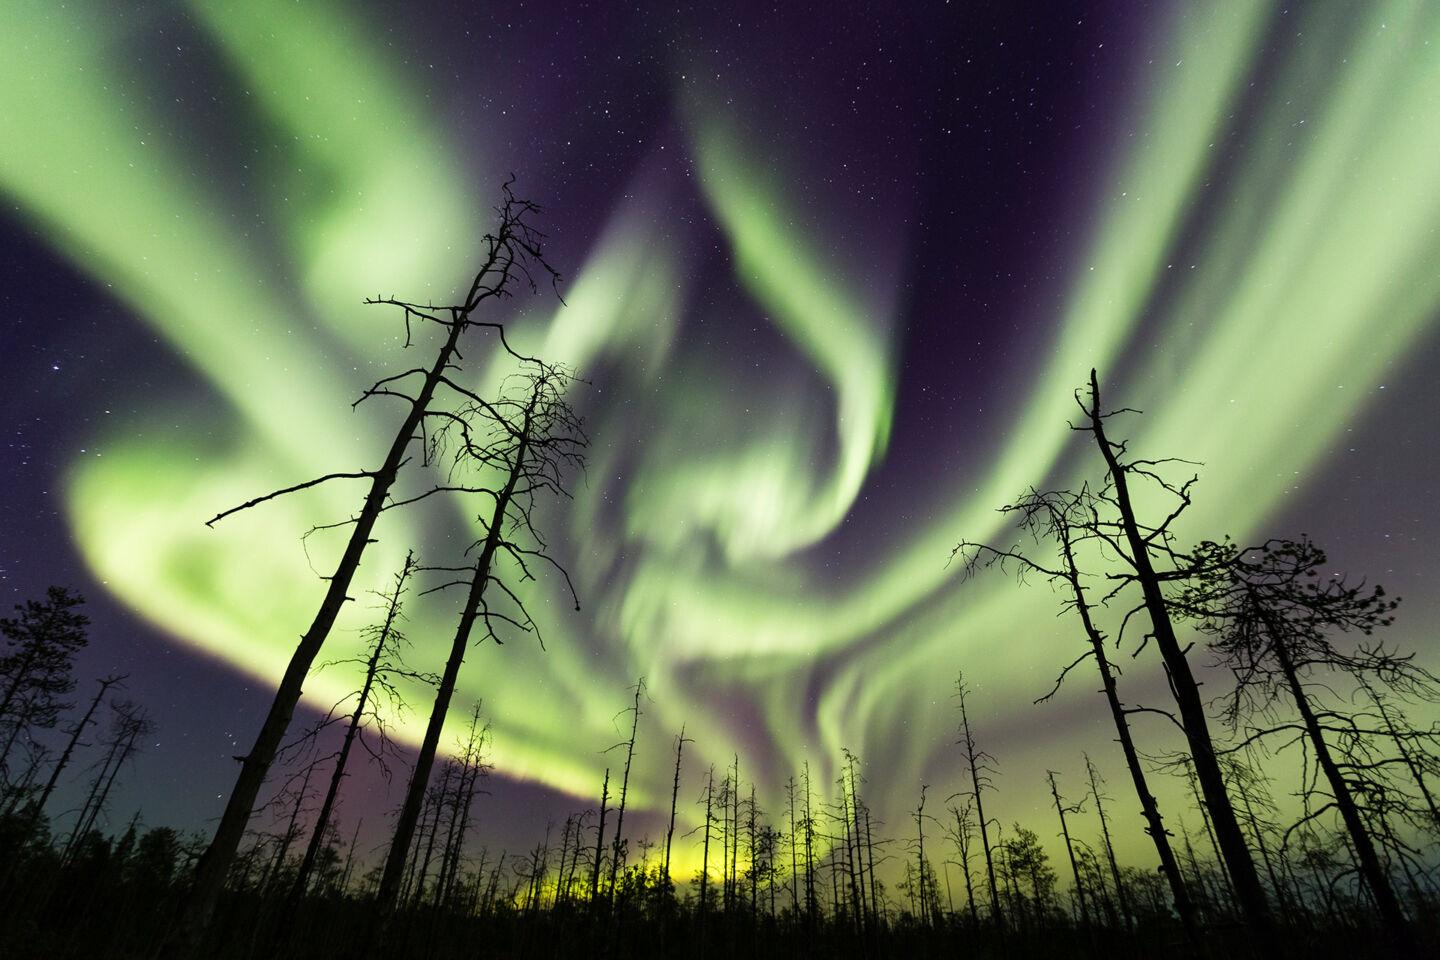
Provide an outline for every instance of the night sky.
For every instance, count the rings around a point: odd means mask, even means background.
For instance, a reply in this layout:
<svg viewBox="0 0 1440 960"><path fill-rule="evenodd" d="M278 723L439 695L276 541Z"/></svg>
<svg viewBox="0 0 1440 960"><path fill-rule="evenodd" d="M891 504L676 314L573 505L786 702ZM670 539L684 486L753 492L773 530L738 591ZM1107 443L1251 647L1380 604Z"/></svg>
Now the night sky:
<svg viewBox="0 0 1440 960"><path fill-rule="evenodd" d="M471 650L451 718L456 733L477 697L493 722L496 775L481 809L480 842L528 848L551 820L595 803L637 676L648 681L630 800L656 811L634 828L657 836L679 727L690 737L682 802L738 753L741 778L778 814L786 780L806 763L826 793L845 747L864 761L865 796L897 836L927 783L933 800L961 789L953 681L964 670L978 739L998 760L996 816L1049 833L1047 768L1078 798L1087 749L1107 774L1138 863L1148 861L1094 677L1076 675L1053 703L1033 706L1084 641L1043 582L1022 589L998 571L964 582L949 553L958 540L1017 542L995 509L1027 489L1097 480L1098 457L1067 429L1075 391L1097 366L1110 403L1145 411L1115 423L1140 456L1189 458L1200 477L1181 540L1311 535L1343 570L1405 598L1389 638L1435 662L1440 323L1440 6L1431 3L988 3L631 5L543 3L16 3L0 12L0 315L1 319L0 594L7 608L60 583L84 592L93 624L76 697L117 671L158 728L110 806L110 819L203 830L218 813L297 635L310 623L340 539L300 535L357 509L362 489L337 483L205 526L213 514L272 489L377 463L399 408L349 404L375 379L427 361L423 340L404 353L401 318L365 296L452 303L468 284L503 181L538 204L565 305L543 287L496 312L526 350L575 366L587 382L572 393L591 440L588 471L539 522L576 583L580 613L553 575L524 587L546 646L520 634ZM386 515L355 590L383 587L412 546L430 564L457 563L476 530L471 503ZM411 666L439 670L459 599L443 593L410 601ZM342 833L400 800L373 777L358 780L341 815ZM1163 705L1156 657L1121 658L1127 701ZM320 659L351 655L376 601L358 592ZM306 723L352 688L355 675L337 666L308 681ZM471 384L492 390L510 368L478 334L466 354ZM403 733L417 741L429 708L417 686ZM1159 719L1141 742L1170 743Z"/></svg>

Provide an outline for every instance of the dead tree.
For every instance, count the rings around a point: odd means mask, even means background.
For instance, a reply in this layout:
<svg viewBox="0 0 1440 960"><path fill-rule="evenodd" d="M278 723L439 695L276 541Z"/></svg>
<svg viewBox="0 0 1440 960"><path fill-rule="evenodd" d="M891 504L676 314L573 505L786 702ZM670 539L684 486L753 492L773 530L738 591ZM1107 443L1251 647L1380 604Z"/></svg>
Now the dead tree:
<svg viewBox="0 0 1440 960"><path fill-rule="evenodd" d="M584 434L565 396L574 379L564 368L528 359L524 373L515 375L497 399L488 400L456 386L470 401L462 413L448 421L438 440L453 432L455 468L476 475L467 483L451 488L488 499L491 504L481 519L485 535L472 545L478 556L471 567L447 568L466 577L444 585L465 586L467 593L394 835L376 901L381 921L394 906L407 854L462 663L478 624L482 638L502 643L500 634L507 629L539 636L539 631L514 588L506 582L503 566L506 562L518 571L520 580L534 579L533 565L544 562L556 570L570 587L569 575L548 553L546 542L535 526L536 499L544 493L567 498L565 473L583 465ZM485 484L492 476L498 481L494 487Z"/></svg>
<svg viewBox="0 0 1440 960"><path fill-rule="evenodd" d="M374 634L374 644L365 662L366 674L342 740L330 781L301 864L287 898L286 920L288 921L295 901L303 895L324 840L352 748L368 715L384 737L384 728L373 708L372 692L378 687L387 693L392 705L399 705L400 698L388 680L388 675L400 668L390 659L404 639L399 629L403 616L401 598L416 565L413 551L407 554L401 570L397 573L393 590L385 597L386 611L383 623Z"/></svg>
<svg viewBox="0 0 1440 960"><path fill-rule="evenodd" d="M349 588L382 512L404 501L393 500L391 490L417 442L423 451L431 423L455 423L471 394L455 383L463 336L474 328L494 330L503 349L510 350L500 324L478 320L476 312L493 301L511 296L517 281L535 287L532 270L542 272L554 282L559 278L544 259L541 248L543 237L527 220L539 209L532 203L515 198L506 183L496 231L486 236L484 259L461 303L444 308L380 297L365 302L401 307L408 336L414 323L432 323L445 333L433 363L378 380L353 405L374 397L394 397L406 402L405 412L381 464L369 470L331 473L272 492L215 515L207 525L275 498L337 480L358 480L370 484L358 512L349 522L351 533L313 621L295 648L252 747L240 760L240 771L209 847L201 858L179 914L177 926L161 953L180 958L191 952L208 923L265 778L288 729L306 678L348 597Z"/></svg>
<svg viewBox="0 0 1440 960"><path fill-rule="evenodd" d="M796 785L793 775L787 778L786 789L786 796L789 813L789 844L791 859L791 880L792 908L793 916L798 919L800 906L799 893L799 881L798 834L795 813L795 799Z"/></svg>
<svg viewBox="0 0 1440 960"><path fill-rule="evenodd" d="M105 751L69 839L61 855L62 860L68 860L78 841L88 834L103 811L110 792L123 766L132 759L138 749L138 741L152 733L154 726L145 709L129 701L120 701L111 703L113 713L111 729L104 742Z"/></svg>
<svg viewBox="0 0 1440 960"><path fill-rule="evenodd" d="M1054 771L1046 771L1062 830L1062 835L1072 869L1076 893L1083 923L1087 926L1091 923L1084 884L1065 817L1067 812L1078 813L1082 808L1078 805L1067 806L1063 803L1059 794Z"/></svg>
<svg viewBox="0 0 1440 960"><path fill-rule="evenodd" d="M923 784L919 803L914 814L917 831L916 860L916 881L919 887L919 902L918 917L922 926L933 926L941 913L937 897L938 889L934 880L933 872L925 853L923 824L926 818L924 809L928 784Z"/></svg>
<svg viewBox="0 0 1440 960"><path fill-rule="evenodd" d="M596 844L590 886L590 904L593 909L598 902L599 892L599 880L603 856L604 828L608 810L610 770L606 768L601 800L597 831Z"/></svg>
<svg viewBox="0 0 1440 960"><path fill-rule="evenodd" d="M1019 517L1019 527L1038 542L1051 540L1058 552L1058 563L1043 563L1017 549L1002 549L962 541L953 552L964 559L966 576L972 575L980 565L1013 565L1019 581L1035 574L1063 587L1062 609L1071 610L1079 617L1089 649L1062 669L1051 691L1036 701L1041 703L1053 697L1071 671L1088 659L1093 659L1102 679L1102 688L1145 823L1171 892L1173 905L1191 942L1199 942L1199 922L1155 798L1151 791L1130 726L1129 716L1143 708L1127 708L1118 694L1118 669L1107 652L1107 638L1094 619L1095 605L1086 592L1086 576L1077 559L1079 551L1102 540L1099 504L1104 500L1083 487L1080 491L1031 491L1014 503L1000 508L1001 512Z"/></svg>
<svg viewBox="0 0 1440 960"><path fill-rule="evenodd" d="M971 847L973 840L973 827L970 820L970 803L962 807L953 805L948 808L955 818L956 825L953 837L960 858L959 862L965 884L968 911L972 934L978 926L978 915L975 902L972 872L970 867Z"/></svg>
<svg viewBox="0 0 1440 960"><path fill-rule="evenodd" d="M310 780L317 768L317 763L308 763L298 775L300 781L285 829L280 835L276 851L261 883L258 891L262 899L268 899L275 881L284 865L285 859L293 842L300 835L299 818L309 797L309 788ZM280 795L289 791L288 783Z"/></svg>
<svg viewBox="0 0 1440 960"><path fill-rule="evenodd" d="M1115 855L1107 818L1103 806L1103 796L1099 788L1101 777L1086 753L1084 757L1086 763L1091 789L1090 794L1095 801L1097 816L1101 824L1102 838L1112 879L1116 887L1116 897L1120 914L1120 925L1129 928L1133 913L1128 901L1128 896Z"/></svg>
<svg viewBox="0 0 1440 960"><path fill-rule="evenodd" d="M643 694L645 681L643 676L638 679L634 689L634 701L632 709L632 731L628 740L616 745L612 749L622 745L626 746L627 752L621 786L611 857L611 863L607 887L609 894L613 896L617 874L624 858L623 839L623 825L628 789L628 783L638 727L638 722L641 715L640 700Z"/></svg>
<svg viewBox="0 0 1440 960"><path fill-rule="evenodd" d="M1237 681L1224 715L1231 726L1262 719L1265 728L1251 728L1248 743L1267 733L1296 729L1296 724L1278 719L1275 708L1284 704L1299 714L1299 730L1325 782L1325 800L1307 819L1331 809L1337 811L1356 857L1358 869L1380 914L1393 948L1408 957L1417 951L1413 933L1376 848L1374 831L1366 822L1357 788L1366 789L1366 777L1350 770L1325 735L1346 719L1341 712L1325 709L1324 700L1337 677L1366 677L1397 688L1434 692L1437 678L1381 645L1362 641L1355 649L1341 649L1330 637L1335 631L1367 635L1391 623L1398 600L1387 597L1383 588L1349 585L1344 578L1321 575L1327 556L1304 538L1298 541L1272 540L1254 549L1239 549L1229 542L1200 544L1193 558L1200 575L1191 579L1179 601L1212 640L1211 648Z"/></svg>
<svg viewBox="0 0 1440 960"><path fill-rule="evenodd" d="M1156 558L1173 558L1170 528L1190 502L1190 492L1196 477L1178 484L1161 476L1166 462L1128 458L1127 442L1112 440L1106 432L1106 421L1124 410L1104 412L1096 373L1092 368L1088 401L1075 394L1083 419L1074 429L1091 435L1106 466L1108 483L1100 496L1113 510L1116 518L1097 525L1094 531L1121 562L1120 584L1138 586L1151 628L1147 636L1153 639L1163 662L1182 728L1213 827L1243 915L1259 937L1263 948L1275 947L1269 908L1260 879L1225 787L1199 688L1176 632L1163 586L1189 574L1184 570L1161 572L1155 565ZM1149 482L1172 498L1173 508L1158 524L1144 524L1137 515L1130 489L1132 481Z"/></svg>
<svg viewBox="0 0 1440 960"><path fill-rule="evenodd" d="M985 862L992 917L998 929L1003 930L1005 921L997 886L993 856L988 831L988 823L984 814L982 793L986 789L994 789L990 777L994 760L988 753L979 749L975 741L969 724L966 700L969 692L962 675L957 678L956 687L961 719L961 745L968 768L972 787L970 794L975 810Z"/></svg>
<svg viewBox="0 0 1440 960"><path fill-rule="evenodd" d="M853 897L856 902L859 921L863 932L872 927L877 911L871 889L867 887L864 831L862 827L861 814L864 805L857 787L865 779L857 773L859 758L847 748L841 748L845 763L841 796L848 798L848 817L847 836L850 841L847 845L847 855L851 862ZM871 880L873 886L873 870Z"/></svg>
<svg viewBox="0 0 1440 960"><path fill-rule="evenodd" d="M699 910L702 926L706 915L709 872L709 852L711 832L714 788L713 779L714 768L712 764L707 773L707 786L705 794L705 811L703 825L702 865L700 873Z"/></svg>
<svg viewBox="0 0 1440 960"><path fill-rule="evenodd" d="M680 780L681 760L684 742L695 742L686 738L684 734L684 724L676 740L676 758L672 794L672 802L668 827L666 835L664 865L664 882L667 895L672 891L672 881L670 872L672 839L673 837Z"/></svg>
<svg viewBox="0 0 1440 960"><path fill-rule="evenodd" d="M99 680L100 687L82 718L75 726L68 741L35 805L35 810L37 815L41 812L52 793L63 771L67 766L75 748L78 744L85 728L90 722L109 688L126 680L129 675L121 675Z"/></svg>
<svg viewBox="0 0 1440 960"><path fill-rule="evenodd" d="M471 825L471 814L480 778L488 774L490 767L485 758L485 752L489 739L489 723L481 723L481 706L477 703L472 712L470 727L458 762L459 770L456 789L451 799L451 816L437 889L436 906L443 906L450 902L454 891L465 844Z"/></svg>

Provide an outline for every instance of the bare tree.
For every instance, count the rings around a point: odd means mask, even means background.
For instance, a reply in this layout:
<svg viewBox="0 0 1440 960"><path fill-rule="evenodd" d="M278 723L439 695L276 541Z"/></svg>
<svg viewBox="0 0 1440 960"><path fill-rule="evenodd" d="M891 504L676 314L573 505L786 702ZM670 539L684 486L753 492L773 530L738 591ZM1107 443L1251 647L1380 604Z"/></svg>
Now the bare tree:
<svg viewBox="0 0 1440 960"><path fill-rule="evenodd" d="M634 685L634 702L632 708L632 728L630 736L627 740L609 749L615 749L622 745L626 747L626 755L618 806L615 832L612 845L611 862L607 888L611 897L614 893L617 873L624 858L623 824L628 790L628 784L639 721L641 714L640 701L644 691L645 678L641 676Z"/></svg>
<svg viewBox="0 0 1440 960"><path fill-rule="evenodd" d="M991 779L994 758L978 748L968 721L967 702L969 690L961 675L956 682L957 697L961 716L961 745L968 768L972 788L969 793L974 807L986 866L986 873L992 916L998 928L1004 929L1004 916L998 892L993 854L988 831L988 823L984 814L982 793L987 789L994 789Z"/></svg>
<svg viewBox="0 0 1440 960"><path fill-rule="evenodd" d="M1003 549L961 541L953 554L963 557L967 576L973 574L980 564L1015 564L1017 578L1023 582L1030 575L1043 576L1053 584L1063 584L1062 609L1072 610L1079 617L1089 649L1070 663L1059 674L1051 691L1037 700L1037 704L1053 697L1072 670L1092 658L1101 676L1102 688L1149 835L1154 844L1176 911L1191 942L1199 942L1198 919L1169 840L1157 800L1151 792L1129 722L1130 715L1144 709L1127 707L1120 698L1117 677L1120 672L1108 654L1107 638L1095 620L1095 604L1087 594L1086 576L1077 559L1080 549L1105 541L1099 507L1106 498L1083 488L1079 491L1031 491L1014 503L1000 508L1002 513L1019 516L1019 526L1037 542L1052 541L1058 553L1058 563L1043 563L1017 549Z"/></svg>
<svg viewBox="0 0 1440 960"><path fill-rule="evenodd" d="M684 724L676 739L676 758L672 794L672 802L668 827L666 835L664 863L664 881L667 893L670 891L672 881L670 872L672 839L673 837L680 780L681 760L684 742L695 742L686 738L684 733ZM793 818L793 802L792 804L792 820Z"/></svg>
<svg viewBox="0 0 1440 960"><path fill-rule="evenodd" d="M470 727L458 761L457 786L450 800L451 816L436 899L436 905L443 905L450 902L454 892L465 843L471 826L471 815L480 779L486 776L491 768L486 759L486 751L489 741L489 723L481 723L481 706L477 703L472 712Z"/></svg>
<svg viewBox="0 0 1440 960"><path fill-rule="evenodd" d="M1095 801L1097 816L1100 822L1103 841L1110 873L1116 888L1116 900L1118 905L1121 925L1128 927L1133 914L1128 901L1128 896L1115 855L1108 822L1103 805L1103 796L1098 785L1102 780L1089 755L1084 754L1091 789L1090 794Z"/></svg>
<svg viewBox="0 0 1440 960"><path fill-rule="evenodd" d="M597 904L599 896L599 881L603 855L604 827L608 811L610 770L606 767L599 812L594 859L592 865L589 902L593 910ZM703 885L702 887L702 904L703 902Z"/></svg>
<svg viewBox="0 0 1440 960"><path fill-rule="evenodd" d="M533 203L515 198L506 183L496 231L485 238L485 255L461 303L441 308L380 297L365 302L400 306L408 334L413 323L432 323L444 331L444 339L429 367L416 367L375 382L354 404L380 396L403 399L406 411L378 468L327 474L254 499L216 515L208 524L275 498L337 480L361 480L370 484L358 513L348 521L352 531L315 616L293 652L253 746L240 760L240 771L210 845L200 860L173 932L161 953L176 958L191 953L209 920L264 781L292 719L306 677L348 597L348 590L382 511L406 501L393 501L390 492L417 441L423 450L431 422L453 425L465 417L452 406L457 402L463 406L474 396L454 381L463 334L478 327L496 331L503 349L509 350L501 325L476 319L476 312L491 301L509 297L517 279L535 288L531 270L543 271L554 282L558 277L542 256L543 236L527 221L538 209ZM431 492L445 492L443 484Z"/></svg>
<svg viewBox="0 0 1440 960"><path fill-rule="evenodd" d="M41 812L57 784L61 774L68 764L75 748L78 744L86 726L88 725L110 687L124 682L129 675L121 675L99 680L99 689L83 716L73 729L68 741L36 803L36 814Z"/></svg>
<svg viewBox="0 0 1440 960"><path fill-rule="evenodd" d="M115 701L111 703L112 717L110 731L103 741L105 752L101 760L94 768L96 772L69 839L62 853L62 860L69 858L77 843L91 831L103 811L109 795L123 766L132 759L138 750L139 741L153 732L154 726L145 709L129 701Z"/></svg>
<svg viewBox="0 0 1440 960"><path fill-rule="evenodd" d="M1191 574L1188 570L1163 571L1156 568L1156 558L1173 560L1171 526L1190 503L1195 476L1177 484L1161 474L1167 463L1179 462L1129 458L1126 442L1113 440L1106 431L1106 421L1125 410L1104 411L1096 372L1091 369L1089 399L1075 398L1084 419L1074 429L1091 435L1106 465L1108 482L1101 495L1117 518L1097 526L1094 531L1121 562L1122 572L1113 574L1122 584L1138 586L1151 629L1146 636L1153 639L1163 662L1182 728L1217 841L1232 880L1242 912L1266 949L1275 946L1269 909L1259 877L1225 787L1199 688L1185 652L1176 634L1163 585ZM1172 508L1157 524L1145 524L1138 516L1130 491L1132 481L1147 483L1171 498Z"/></svg>
<svg viewBox="0 0 1440 960"><path fill-rule="evenodd" d="M1088 926L1091 922L1084 883L1065 816L1067 812L1072 813L1081 812L1082 805L1064 805L1058 790L1054 771L1047 771L1047 775L1061 827L1062 835L1072 869L1076 894L1080 909L1082 922Z"/></svg>
<svg viewBox="0 0 1440 960"><path fill-rule="evenodd" d="M399 819L378 894L379 913L382 918L393 908L413 832L460 670L477 624L482 638L500 642L505 629L540 635L523 602L504 576L504 563L514 566L521 580L534 579L533 564L548 563L570 584L568 574L549 554L545 540L535 527L535 504L542 493L567 497L565 473L583 465L584 433L565 396L574 378L564 368L529 359L524 372L513 376L499 398L488 400L464 390L469 404L443 428L455 435L455 469L473 472L476 479L455 488L488 499L489 507L481 518L485 535L471 546L477 555L472 567L449 569L465 577L448 584L466 587L465 599ZM485 485L492 476L498 481L494 487Z"/></svg>
<svg viewBox="0 0 1440 960"><path fill-rule="evenodd" d="M413 551L408 553L400 571L396 574L394 588L385 599L385 617L382 625L372 631L373 645L365 663L365 677L346 727L330 781L301 864L288 896L287 918L295 900L304 893L311 873L324 841L352 747L361 734L363 723L369 718L383 739L384 727L379 714L375 712L372 694L378 689L387 693L392 706L400 704L400 698L389 680L391 674L402 670L394 660L395 652L404 639L398 627L403 617L401 598L416 565Z"/></svg>

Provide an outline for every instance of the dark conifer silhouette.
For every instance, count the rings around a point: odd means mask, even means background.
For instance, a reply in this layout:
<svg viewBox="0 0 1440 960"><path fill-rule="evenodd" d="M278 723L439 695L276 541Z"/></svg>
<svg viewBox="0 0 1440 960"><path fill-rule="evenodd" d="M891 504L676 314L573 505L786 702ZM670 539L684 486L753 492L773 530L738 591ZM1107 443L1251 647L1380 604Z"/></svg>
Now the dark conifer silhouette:
<svg viewBox="0 0 1440 960"><path fill-rule="evenodd" d="M88 618L77 609L85 600L65 587L51 586L43 601L31 600L15 607L18 617L0 619L0 636L4 637L5 649L0 655L0 781L10 787L9 763L16 744L28 740L38 731L54 727L61 713L70 706L64 699L75 687L72 671L74 654L88 643Z"/></svg>

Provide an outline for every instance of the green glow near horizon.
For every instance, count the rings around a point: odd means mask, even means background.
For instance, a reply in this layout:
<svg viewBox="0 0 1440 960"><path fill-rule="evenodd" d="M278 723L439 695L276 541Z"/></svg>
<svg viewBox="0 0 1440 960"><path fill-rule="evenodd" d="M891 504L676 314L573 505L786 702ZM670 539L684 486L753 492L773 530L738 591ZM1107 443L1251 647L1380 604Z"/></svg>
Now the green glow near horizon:
<svg viewBox="0 0 1440 960"><path fill-rule="evenodd" d="M950 683L965 668L989 729L1006 730L1005 769L1063 768L1106 722L1083 682L1038 716L1028 702L1049 687L1061 657L1024 643L1071 635L1043 590L1021 599L1000 575L960 585L945 561L955 540L1003 537L994 510L1032 483L1070 483L1095 473L1064 426L1090 367L1110 372L1109 399L1149 411L1126 425L1134 450L1206 463L1187 531L1251 535L1276 513L1422 337L1433 336L1439 296L1440 8L1398 1L1355 12L1338 3L1291 14L1302 37L1262 90L1249 86L1268 27L1259 4L1227 0L1187 8L1139 66L1145 91L1102 179L1087 185L1093 227L1069 257L1070 288L1046 349L1012 375L1032 385L1012 421L976 442L964 490L939 479L904 508L864 489L902 424L894 423L897 318L871 262L830 252L773 173L772 158L704 98L680 106L702 197L726 244L745 305L707 306L686 265L700 239L667 218L667 199L684 186L655 166L639 170L557 309L526 303L516 342L582 370L612 369L623 398L577 392L597 443L570 513L552 517L586 609L575 616L550 582L527 588L549 652L523 640L473 652L461 682L494 718L499 768L588 798L599 786L609 725L635 675L646 674L653 695L633 785L642 801L668 798L668 743L683 722L696 741L692 771L737 749L774 809L783 780L807 759L823 788L844 745L870 763L872 803L895 821L920 784L952 779ZM252 122L250 193L239 197L150 86L102 5L15 4L2 15L0 187L67 258L103 282L208 382L215 395L180 413L149 397L138 430L100 432L68 473L67 510L84 557L124 602L180 639L262 679L276 678L321 588L295 537L313 523L347 516L359 495L337 484L204 528L214 512L280 485L373 461L389 427L384 408L348 412L348 400L399 362L396 317L355 305L373 290L445 301L487 224L470 157L427 107L424 88L393 73L364 20L340 5L269 2L237 10L197 3L193 13L231 77L232 109ZM382 586L408 545L462 546L471 511L460 507L386 518L356 588ZM417 660L448 643L450 602L441 597L411 611ZM845 521L885 534L837 578L821 559ZM749 316L763 316L790 356L750 358ZM1007 807L1044 806L1039 776L1005 780ZM351 686L339 671L322 671L306 688L322 708ZM369 612L354 604L323 657L343 656ZM782 373L721 382L707 370L741 371L760 358ZM507 370L476 352L475 382L493 388ZM309 553L323 570L336 541L315 537ZM404 731L417 737L426 710L416 709ZM801 694L814 682L820 701L812 712Z"/></svg>

